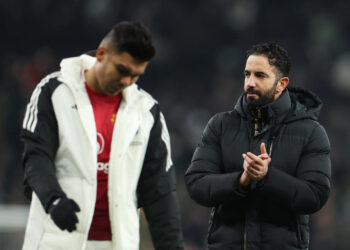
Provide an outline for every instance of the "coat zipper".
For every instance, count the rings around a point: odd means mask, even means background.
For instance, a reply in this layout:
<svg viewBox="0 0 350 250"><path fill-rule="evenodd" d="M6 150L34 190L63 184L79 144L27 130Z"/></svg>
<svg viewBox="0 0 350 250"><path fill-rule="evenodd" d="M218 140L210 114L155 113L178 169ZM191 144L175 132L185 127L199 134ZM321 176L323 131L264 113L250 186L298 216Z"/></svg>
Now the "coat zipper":
<svg viewBox="0 0 350 250"><path fill-rule="evenodd" d="M271 157L273 147L273 143L276 137L274 135L271 139L271 142L269 152L269 157Z"/></svg>
<svg viewBox="0 0 350 250"><path fill-rule="evenodd" d="M259 131L259 122L261 119L261 110L259 109L257 109L257 116L258 117L254 118L254 137L258 135ZM244 228L244 250L248 249L247 248L247 236L246 227L246 223L245 221Z"/></svg>
<svg viewBox="0 0 350 250"><path fill-rule="evenodd" d="M258 132L258 118L255 118L254 121L254 136L257 136Z"/></svg>
<svg viewBox="0 0 350 250"><path fill-rule="evenodd" d="M260 118L261 120L261 113L260 109L257 109L257 116L254 120L254 136L257 136L259 132L259 123L258 125Z"/></svg>
<svg viewBox="0 0 350 250"><path fill-rule="evenodd" d="M247 238L246 231L246 223L244 226L244 250L248 249L247 248L247 246L246 243L247 243L246 236Z"/></svg>
<svg viewBox="0 0 350 250"><path fill-rule="evenodd" d="M259 132L259 121L261 121L261 110L259 109L257 109L257 116L258 117L254 118L254 136L257 136ZM248 249L247 248L247 236L246 227L246 223L245 221L244 228L244 250ZM271 151L271 146L270 149Z"/></svg>

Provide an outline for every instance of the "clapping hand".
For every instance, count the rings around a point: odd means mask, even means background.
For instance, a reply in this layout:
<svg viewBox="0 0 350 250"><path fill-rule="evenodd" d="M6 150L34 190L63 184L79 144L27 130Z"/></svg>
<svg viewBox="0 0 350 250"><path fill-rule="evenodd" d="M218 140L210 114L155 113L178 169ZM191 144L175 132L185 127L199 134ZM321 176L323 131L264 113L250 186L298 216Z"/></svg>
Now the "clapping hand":
<svg viewBox="0 0 350 250"><path fill-rule="evenodd" d="M252 181L259 181L263 179L266 175L268 171L268 167L271 161L271 159L267 153L265 145L265 143L262 143L260 147L261 153L260 155L256 155L250 152L245 153L247 154L242 154L242 156L244 160L243 165L244 171L241 177L240 181L241 185L245 186L249 185Z"/></svg>

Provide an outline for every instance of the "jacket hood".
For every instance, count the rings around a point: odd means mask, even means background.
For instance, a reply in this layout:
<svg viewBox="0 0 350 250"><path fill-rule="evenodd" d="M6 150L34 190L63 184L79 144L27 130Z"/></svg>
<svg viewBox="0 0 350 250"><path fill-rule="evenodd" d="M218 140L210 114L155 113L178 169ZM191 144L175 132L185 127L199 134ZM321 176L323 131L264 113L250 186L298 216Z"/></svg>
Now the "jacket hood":
<svg viewBox="0 0 350 250"><path fill-rule="evenodd" d="M85 85L83 84L85 81L84 71L92 68L96 61L96 58L86 54L76 57L66 58L62 60L60 64L61 70L60 69L61 74L59 80L66 84L70 87L74 88L79 91L85 91ZM137 90L139 88L137 84L133 83L132 85L127 87L128 88L123 89L121 93L124 101L132 103L142 97Z"/></svg>
<svg viewBox="0 0 350 250"><path fill-rule="evenodd" d="M308 119L318 120L319 115L322 108L323 104L319 97L314 93L312 91L306 90L302 88L292 86L294 87L288 87L288 89L292 103L292 107L290 113L284 122L288 122L296 120L310 118Z"/></svg>
<svg viewBox="0 0 350 250"><path fill-rule="evenodd" d="M285 123L301 119L309 119L318 120L319 114L321 110L322 106L322 102L316 94L311 91L298 87L287 87L287 88L283 93L277 100L273 102L268 104L262 108L267 110L269 118L274 117L278 119L281 115L283 116L288 112L285 118L283 119ZM246 105L245 94L242 94L238 100L236 104L234 109L244 118L249 118L249 115L247 115Z"/></svg>

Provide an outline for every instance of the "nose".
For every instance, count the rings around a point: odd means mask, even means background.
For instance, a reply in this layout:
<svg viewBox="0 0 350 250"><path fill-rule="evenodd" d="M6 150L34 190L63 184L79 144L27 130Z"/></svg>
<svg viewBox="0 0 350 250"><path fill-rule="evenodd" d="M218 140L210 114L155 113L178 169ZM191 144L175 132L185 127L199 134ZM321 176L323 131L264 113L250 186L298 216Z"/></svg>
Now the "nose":
<svg viewBox="0 0 350 250"><path fill-rule="evenodd" d="M247 79L247 86L250 87L255 87L256 85L256 83L253 75L250 75Z"/></svg>
<svg viewBox="0 0 350 250"><path fill-rule="evenodd" d="M124 85L124 86L128 86L132 84L132 80L131 76L125 76L120 79L120 83Z"/></svg>

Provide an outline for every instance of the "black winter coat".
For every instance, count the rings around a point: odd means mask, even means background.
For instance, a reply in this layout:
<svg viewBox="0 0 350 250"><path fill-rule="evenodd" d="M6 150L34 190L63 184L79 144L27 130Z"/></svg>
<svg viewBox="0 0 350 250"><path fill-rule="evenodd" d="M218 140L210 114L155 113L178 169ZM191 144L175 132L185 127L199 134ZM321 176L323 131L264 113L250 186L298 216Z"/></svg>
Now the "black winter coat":
<svg viewBox="0 0 350 250"><path fill-rule="evenodd" d="M210 120L203 133L202 141L195 150L191 164L185 175L185 181L190 195L195 201L204 206L212 207L209 230L207 239L208 249L263 250L286 250L307 249L309 245L309 215L319 210L326 202L329 196L331 168L330 157L330 144L324 128L317 121L322 104L319 98L311 92L295 87L284 91L280 98L259 110L261 115L257 132L254 126L255 121L248 110L244 95L239 99L233 111L217 114ZM248 189L242 189L239 184L239 179L243 171L243 162L242 153L251 152L260 156L260 145L264 141L272 159L264 183L252 183Z"/></svg>

